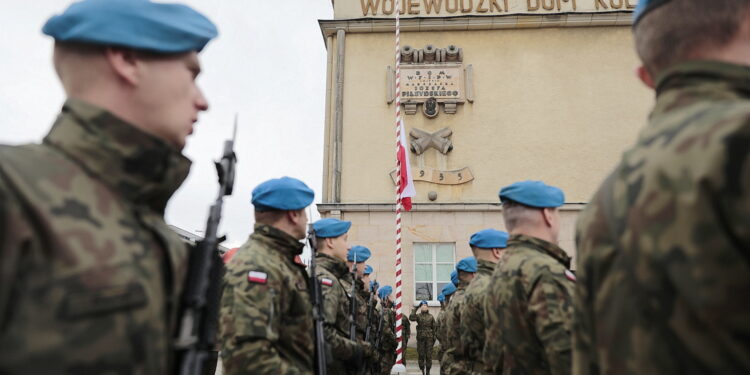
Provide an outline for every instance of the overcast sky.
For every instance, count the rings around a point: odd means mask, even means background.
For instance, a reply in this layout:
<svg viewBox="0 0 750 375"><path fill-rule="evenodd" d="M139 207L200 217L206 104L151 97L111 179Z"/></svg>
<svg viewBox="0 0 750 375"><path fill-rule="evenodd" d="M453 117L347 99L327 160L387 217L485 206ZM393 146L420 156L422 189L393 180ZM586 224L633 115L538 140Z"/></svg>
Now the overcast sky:
<svg viewBox="0 0 750 375"><path fill-rule="evenodd" d="M251 190L261 181L282 176L293 176L305 181L316 193L315 202L320 202L322 181L326 51L317 20L333 18L331 0L258 1L240 0L182 0L205 14L219 27L219 37L208 45L201 55L203 70L198 82L209 102L210 110L202 114L184 152L193 162L190 176L168 204L166 222L192 232L204 229L208 208L217 195L216 173L212 161L220 156L224 140L231 136L234 114L239 113L240 122L236 150L239 159L234 195L225 200L223 219L220 232L228 235L227 246L240 246L252 231ZM0 16L0 117L0 144L38 142L46 134L64 102L64 94L51 65L52 39L43 35L40 30L49 17L64 10L72 2L57 0L35 0L31 1L5 1Z"/></svg>

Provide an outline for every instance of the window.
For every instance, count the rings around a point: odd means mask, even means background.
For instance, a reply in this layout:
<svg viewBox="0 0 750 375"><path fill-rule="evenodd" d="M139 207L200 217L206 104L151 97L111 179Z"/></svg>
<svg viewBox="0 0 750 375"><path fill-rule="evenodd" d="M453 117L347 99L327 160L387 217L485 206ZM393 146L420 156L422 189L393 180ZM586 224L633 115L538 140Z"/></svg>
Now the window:
<svg viewBox="0 0 750 375"><path fill-rule="evenodd" d="M426 300L429 301L437 301L437 297L444 286L450 282L450 274L455 267L455 243L414 243L413 248L415 271L415 297L416 301Z"/></svg>

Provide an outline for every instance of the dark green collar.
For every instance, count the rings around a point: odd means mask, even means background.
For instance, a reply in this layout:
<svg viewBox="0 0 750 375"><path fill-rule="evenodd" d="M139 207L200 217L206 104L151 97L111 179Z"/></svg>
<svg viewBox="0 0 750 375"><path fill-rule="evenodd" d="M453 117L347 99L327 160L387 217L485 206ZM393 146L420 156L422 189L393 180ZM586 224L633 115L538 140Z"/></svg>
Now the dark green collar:
<svg viewBox="0 0 750 375"><path fill-rule="evenodd" d="M137 205L145 205L162 214L169 199L182 183L189 173L191 162L176 149L165 142L127 123L105 110L76 99L67 99L61 113L43 142L57 149L69 157L95 178L100 180L127 199Z"/></svg>
<svg viewBox="0 0 750 375"><path fill-rule="evenodd" d="M742 92L747 95L750 91L750 67L746 66L716 61L695 60L680 63L668 69L659 75L656 82L656 88L657 96L671 89L688 87L710 83L727 86L728 88Z"/></svg>
<svg viewBox="0 0 750 375"><path fill-rule="evenodd" d="M508 248L518 246L529 247L537 250L554 258L561 263L567 268L570 268L571 257L561 248L557 245L538 238L524 235L517 234L511 236L508 241Z"/></svg>
<svg viewBox="0 0 750 375"><path fill-rule="evenodd" d="M290 259L294 259L294 256L301 254L305 245L287 233L269 225L255 223L254 232L250 237L252 239L258 240L290 257Z"/></svg>
<svg viewBox="0 0 750 375"><path fill-rule="evenodd" d="M345 276L349 271L346 262L342 260L336 258L327 254L317 253L316 258L317 265L324 268L332 273L338 278Z"/></svg>

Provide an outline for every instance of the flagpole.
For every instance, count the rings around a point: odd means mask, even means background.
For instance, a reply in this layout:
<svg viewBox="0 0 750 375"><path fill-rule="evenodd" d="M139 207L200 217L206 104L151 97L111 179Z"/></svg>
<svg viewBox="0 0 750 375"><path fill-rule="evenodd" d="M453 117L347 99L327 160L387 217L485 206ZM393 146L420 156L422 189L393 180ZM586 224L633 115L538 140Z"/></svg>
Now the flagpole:
<svg viewBox="0 0 750 375"><path fill-rule="evenodd" d="M400 72L401 49L400 46L400 0L395 0L396 23L395 28L396 43L395 48L395 97L396 119L396 156L398 176L396 184L396 240L395 259L396 279L395 283L396 287L396 296L395 300L396 308L396 316L395 327L397 343L395 364L391 371L393 373L407 373L403 362L403 356L404 352L402 336L402 273L401 220L402 203L401 190L401 178L404 166L402 165L398 156L400 148L402 126L401 107Z"/></svg>

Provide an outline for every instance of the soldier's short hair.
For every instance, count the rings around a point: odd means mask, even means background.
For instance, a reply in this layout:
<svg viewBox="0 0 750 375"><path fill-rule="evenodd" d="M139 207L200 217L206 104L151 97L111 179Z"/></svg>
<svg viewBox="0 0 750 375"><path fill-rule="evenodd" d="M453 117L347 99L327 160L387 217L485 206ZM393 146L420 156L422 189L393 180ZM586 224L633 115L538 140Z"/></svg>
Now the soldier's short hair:
<svg viewBox="0 0 750 375"><path fill-rule="evenodd" d="M735 37L750 9L750 1L744 0L673 0L645 14L635 27L634 32L636 50L645 67L654 78L663 70L688 59L701 58L701 49L709 49L725 47Z"/></svg>
<svg viewBox="0 0 750 375"><path fill-rule="evenodd" d="M511 200L507 200L503 202L502 211L505 226L508 231L511 231L518 227L528 225L536 225L542 217L537 213L543 209L540 208L530 207Z"/></svg>
<svg viewBox="0 0 750 375"><path fill-rule="evenodd" d="M287 211L279 210L271 210L259 211L255 210L255 221L261 224L272 225L278 223L285 215Z"/></svg>

